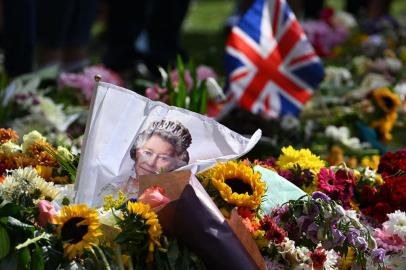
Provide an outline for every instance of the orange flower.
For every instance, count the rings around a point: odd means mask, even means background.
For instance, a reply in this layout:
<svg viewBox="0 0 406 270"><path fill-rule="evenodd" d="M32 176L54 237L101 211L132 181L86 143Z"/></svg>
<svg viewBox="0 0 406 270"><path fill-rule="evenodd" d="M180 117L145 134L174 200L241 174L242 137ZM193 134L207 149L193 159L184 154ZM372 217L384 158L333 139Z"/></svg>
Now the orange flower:
<svg viewBox="0 0 406 270"><path fill-rule="evenodd" d="M6 143L7 141L11 141L14 143L16 143L18 141L19 137L17 133L17 132L12 129L8 129L0 128L0 144Z"/></svg>

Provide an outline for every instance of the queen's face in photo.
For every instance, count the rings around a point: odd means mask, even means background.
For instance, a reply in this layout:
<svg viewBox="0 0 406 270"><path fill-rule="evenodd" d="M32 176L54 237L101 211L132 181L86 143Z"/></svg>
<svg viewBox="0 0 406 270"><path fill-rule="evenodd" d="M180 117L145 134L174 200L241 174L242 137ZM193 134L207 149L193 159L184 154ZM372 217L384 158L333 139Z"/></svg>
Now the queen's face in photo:
<svg viewBox="0 0 406 270"><path fill-rule="evenodd" d="M173 170L180 162L179 157L177 156L175 147L171 143L157 135L153 135L144 145L141 149L136 149L135 168L136 175L142 175L155 174L160 172L169 171Z"/></svg>
<svg viewBox="0 0 406 270"><path fill-rule="evenodd" d="M154 174L171 171L188 164L189 160L189 155L186 149L190 146L192 139L188 129L183 126L180 122L164 120L154 122L145 130L139 134L131 151L131 158L135 161L134 166L136 176L143 175Z"/></svg>

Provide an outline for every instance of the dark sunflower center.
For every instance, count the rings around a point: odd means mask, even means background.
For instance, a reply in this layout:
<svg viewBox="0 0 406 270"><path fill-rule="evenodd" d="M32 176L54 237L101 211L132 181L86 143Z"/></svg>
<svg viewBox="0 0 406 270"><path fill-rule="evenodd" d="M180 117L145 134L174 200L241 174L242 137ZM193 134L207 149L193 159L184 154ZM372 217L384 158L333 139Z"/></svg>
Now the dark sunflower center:
<svg viewBox="0 0 406 270"><path fill-rule="evenodd" d="M253 190L250 184L245 183L240 179L234 178L230 178L232 179L226 179L225 182L232 190L233 193L243 194L247 193L250 195L254 194L253 193Z"/></svg>
<svg viewBox="0 0 406 270"><path fill-rule="evenodd" d="M63 226L61 230L61 236L63 241L68 242L72 244L75 244L81 241L88 231L88 225L80 225L78 226L76 225L86 219L79 217L75 217L70 219L63 225Z"/></svg>
<svg viewBox="0 0 406 270"><path fill-rule="evenodd" d="M383 101L385 105L385 106L387 109L391 109L394 105L394 104L392 99L388 97L383 97Z"/></svg>

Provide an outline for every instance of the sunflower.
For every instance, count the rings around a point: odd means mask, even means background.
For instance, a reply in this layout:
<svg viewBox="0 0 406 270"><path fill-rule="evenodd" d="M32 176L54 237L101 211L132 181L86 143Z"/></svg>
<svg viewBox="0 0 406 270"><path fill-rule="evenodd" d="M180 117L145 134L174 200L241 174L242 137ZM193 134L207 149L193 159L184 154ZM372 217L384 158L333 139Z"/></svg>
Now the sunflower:
<svg viewBox="0 0 406 270"><path fill-rule="evenodd" d="M69 205L71 206L66 206L61 209L59 216L56 217L57 231L63 241L64 251L65 255L71 260L75 257L82 254L85 249L90 249L92 243L97 243L100 236L101 236L100 225L97 210L90 208L86 205Z"/></svg>
<svg viewBox="0 0 406 270"><path fill-rule="evenodd" d="M386 114L391 113L396 111L398 106L400 106L401 102L399 96L391 91L389 88L383 87L381 88L375 89L372 93L373 100L375 101L377 105L382 111L386 113Z"/></svg>
<svg viewBox="0 0 406 270"><path fill-rule="evenodd" d="M282 170L292 170L299 169L303 171L308 169L313 175L317 175L319 173L320 169L324 167L325 165L324 161L319 158L320 157L315 155L308 149L304 149L296 150L291 146L281 148L282 153L279 157L276 163Z"/></svg>
<svg viewBox="0 0 406 270"><path fill-rule="evenodd" d="M229 204L241 207L246 207L253 210L258 208L265 191L265 184L261 179L261 174L258 172L254 172L252 168L242 161L237 162L235 161L231 161L224 164L218 164L214 167L203 173L203 178L206 179L206 185L208 180L219 193L222 199Z"/></svg>
<svg viewBox="0 0 406 270"><path fill-rule="evenodd" d="M147 260L150 261L156 246L159 247L161 246L160 242L160 238L162 233L162 229L157 216L155 212L150 211L150 206L141 202L133 202L129 201L127 204L127 210L130 216L135 215L145 220L145 224L149 226L148 229L149 240L148 247L148 255Z"/></svg>

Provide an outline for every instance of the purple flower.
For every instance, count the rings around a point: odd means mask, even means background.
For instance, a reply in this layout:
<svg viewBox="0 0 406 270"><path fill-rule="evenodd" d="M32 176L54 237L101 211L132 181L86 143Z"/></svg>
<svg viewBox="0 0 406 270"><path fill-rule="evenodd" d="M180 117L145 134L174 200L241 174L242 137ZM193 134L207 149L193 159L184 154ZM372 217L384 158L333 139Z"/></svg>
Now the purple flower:
<svg viewBox="0 0 406 270"><path fill-rule="evenodd" d="M319 226L317 224L313 223L311 223L308 227L307 232L307 237L315 243L319 242L318 241L318 234Z"/></svg>
<svg viewBox="0 0 406 270"><path fill-rule="evenodd" d="M346 236L350 245L355 246L356 246L356 240L358 236L359 238L359 231L353 228L350 228Z"/></svg>
<svg viewBox="0 0 406 270"><path fill-rule="evenodd" d="M339 230L335 228L332 228L333 242L335 245L336 246L341 246L344 242L346 238L343 233Z"/></svg>
<svg viewBox="0 0 406 270"><path fill-rule="evenodd" d="M357 245L354 245L362 251L365 251L366 250L368 245L366 240L365 239L365 238L358 236L355 240L355 244Z"/></svg>
<svg viewBox="0 0 406 270"><path fill-rule="evenodd" d="M383 263L386 252L383 248L377 248L373 250L372 249L371 256L372 260L376 263Z"/></svg>
<svg viewBox="0 0 406 270"><path fill-rule="evenodd" d="M324 201L329 202L331 201L331 198L329 196L322 192L318 191L317 191L312 194L312 198L315 199L313 200L320 199Z"/></svg>
<svg viewBox="0 0 406 270"><path fill-rule="evenodd" d="M310 224L312 224L312 219L308 218L310 217L304 216L299 217L296 221L297 223L297 224L300 229L301 232L303 232L307 231Z"/></svg>

